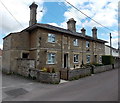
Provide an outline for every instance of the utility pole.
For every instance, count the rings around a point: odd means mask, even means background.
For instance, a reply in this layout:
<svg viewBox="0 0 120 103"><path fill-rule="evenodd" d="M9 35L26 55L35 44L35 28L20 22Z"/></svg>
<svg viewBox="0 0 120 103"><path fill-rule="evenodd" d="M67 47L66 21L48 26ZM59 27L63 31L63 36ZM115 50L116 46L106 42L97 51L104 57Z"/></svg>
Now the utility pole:
<svg viewBox="0 0 120 103"><path fill-rule="evenodd" d="M110 35L110 55L112 55L112 43L111 38L112 40L111 32Z"/></svg>

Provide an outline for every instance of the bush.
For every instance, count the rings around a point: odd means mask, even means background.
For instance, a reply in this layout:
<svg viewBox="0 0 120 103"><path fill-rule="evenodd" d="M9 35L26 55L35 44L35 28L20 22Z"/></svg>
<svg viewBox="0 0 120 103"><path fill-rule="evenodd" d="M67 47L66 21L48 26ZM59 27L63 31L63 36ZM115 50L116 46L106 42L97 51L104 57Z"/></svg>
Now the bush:
<svg viewBox="0 0 120 103"><path fill-rule="evenodd" d="M114 60L113 56L109 55L103 55L102 58L102 63L105 65L114 64Z"/></svg>

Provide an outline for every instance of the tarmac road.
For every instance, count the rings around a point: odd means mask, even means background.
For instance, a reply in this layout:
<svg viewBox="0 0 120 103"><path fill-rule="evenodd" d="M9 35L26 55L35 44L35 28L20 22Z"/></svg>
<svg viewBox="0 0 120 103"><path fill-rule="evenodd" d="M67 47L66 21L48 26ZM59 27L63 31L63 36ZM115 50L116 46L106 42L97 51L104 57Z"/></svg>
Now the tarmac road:
<svg viewBox="0 0 120 103"><path fill-rule="evenodd" d="M6 101L6 100L13 101L117 101L118 99L118 69L114 69L114 70L109 71L93 75L94 76L91 76L79 79L80 80L71 81L57 85L46 84L38 83L38 82L22 78L23 77L13 76L9 76L3 75L3 88L2 86L3 92L3 100Z"/></svg>

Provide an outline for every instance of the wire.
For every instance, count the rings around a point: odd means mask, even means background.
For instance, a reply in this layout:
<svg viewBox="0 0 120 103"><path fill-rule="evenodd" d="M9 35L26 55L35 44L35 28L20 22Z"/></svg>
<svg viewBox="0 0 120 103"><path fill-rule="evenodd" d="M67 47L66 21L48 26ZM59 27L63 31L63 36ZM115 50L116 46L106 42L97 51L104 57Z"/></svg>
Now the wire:
<svg viewBox="0 0 120 103"><path fill-rule="evenodd" d="M16 21L20 26L24 28L23 26L15 17L8 9L1 0L0 1L1 3L4 7L10 14Z"/></svg>
<svg viewBox="0 0 120 103"><path fill-rule="evenodd" d="M90 19L96 23L100 25L110 31L113 31L114 33L114 30L110 29L109 28L105 26L93 19L89 16L80 10L69 2L65 0L66 4L67 3L77 10Z"/></svg>

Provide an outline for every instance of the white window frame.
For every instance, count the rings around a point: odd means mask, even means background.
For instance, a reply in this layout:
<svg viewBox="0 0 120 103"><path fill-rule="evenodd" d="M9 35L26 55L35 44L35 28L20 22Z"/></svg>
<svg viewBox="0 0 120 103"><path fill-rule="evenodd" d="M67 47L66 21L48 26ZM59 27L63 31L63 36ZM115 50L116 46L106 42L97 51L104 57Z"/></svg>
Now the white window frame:
<svg viewBox="0 0 120 103"><path fill-rule="evenodd" d="M48 33L48 42L53 43L57 42L56 41L56 39L55 34Z"/></svg>
<svg viewBox="0 0 120 103"><path fill-rule="evenodd" d="M90 55L87 55L86 58L86 62L89 63L90 63Z"/></svg>
<svg viewBox="0 0 120 103"><path fill-rule="evenodd" d="M90 46L90 42L88 41L86 41L86 47L89 48Z"/></svg>
<svg viewBox="0 0 120 103"><path fill-rule="evenodd" d="M56 60L56 53L48 53L47 56L47 64L55 64ZM49 56L50 56L50 57L49 58Z"/></svg>
<svg viewBox="0 0 120 103"><path fill-rule="evenodd" d="M78 46L78 39L74 39L73 41L73 45L76 46Z"/></svg>
<svg viewBox="0 0 120 103"><path fill-rule="evenodd" d="M74 64L75 63L78 63L79 61L79 54L74 54L73 59Z"/></svg>

